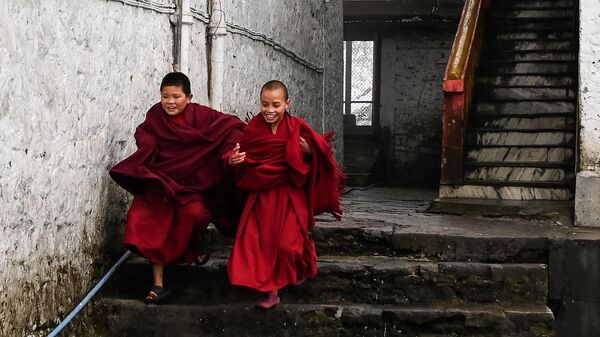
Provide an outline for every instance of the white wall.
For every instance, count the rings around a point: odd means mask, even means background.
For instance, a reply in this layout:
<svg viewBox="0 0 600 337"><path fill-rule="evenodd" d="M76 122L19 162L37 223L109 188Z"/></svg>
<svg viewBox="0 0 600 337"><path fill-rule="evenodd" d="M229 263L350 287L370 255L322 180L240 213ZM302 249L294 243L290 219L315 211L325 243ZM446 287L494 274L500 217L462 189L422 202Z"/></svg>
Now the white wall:
<svg viewBox="0 0 600 337"><path fill-rule="evenodd" d="M596 0L580 0L580 36L579 67L579 103L580 125L579 164L576 185L576 199L575 212L577 225L582 226L600 227L600 184L600 2Z"/></svg>
<svg viewBox="0 0 600 337"><path fill-rule="evenodd" d="M111 228L108 214L123 214L122 206L110 202L108 169L111 164L133 150L131 131L142 120L149 105L158 99L158 84L163 75L170 70L172 59L172 35L167 15L114 2L91 0L68 1L50 0L13 0L0 2L0 202L2 215L0 227L0 336L23 336L38 331L40 326L51 325L59 313L69 310L82 298L97 270L94 265L102 256L99 252Z"/></svg>

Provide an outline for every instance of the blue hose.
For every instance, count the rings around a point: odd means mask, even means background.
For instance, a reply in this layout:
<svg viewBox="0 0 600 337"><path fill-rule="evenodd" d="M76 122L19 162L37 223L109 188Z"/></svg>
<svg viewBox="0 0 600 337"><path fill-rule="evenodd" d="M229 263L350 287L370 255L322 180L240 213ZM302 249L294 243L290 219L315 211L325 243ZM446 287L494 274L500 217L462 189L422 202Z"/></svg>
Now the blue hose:
<svg viewBox="0 0 600 337"><path fill-rule="evenodd" d="M69 314L47 337L53 337L57 336L88 303L95 295L105 284L112 275L121 264L128 258L131 253L130 251L126 251L121 257L102 278L89 292L83 299Z"/></svg>

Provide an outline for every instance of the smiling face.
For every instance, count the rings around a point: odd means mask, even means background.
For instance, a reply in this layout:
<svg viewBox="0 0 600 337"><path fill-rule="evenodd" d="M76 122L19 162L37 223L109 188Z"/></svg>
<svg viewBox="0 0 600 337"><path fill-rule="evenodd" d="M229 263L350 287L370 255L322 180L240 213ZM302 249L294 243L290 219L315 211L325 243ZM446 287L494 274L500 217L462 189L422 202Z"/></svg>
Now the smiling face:
<svg viewBox="0 0 600 337"><path fill-rule="evenodd" d="M186 95L184 92L182 87L178 86L165 86L161 91L161 105L164 110L168 115L173 116L180 114L191 101L192 97L192 94Z"/></svg>
<svg viewBox="0 0 600 337"><path fill-rule="evenodd" d="M285 91L281 88L272 89L264 89L261 93L260 101L261 107L261 113L263 117L267 123L271 124L272 131L276 131L279 124L283 118L285 113L288 109L290 104L290 100L286 98Z"/></svg>

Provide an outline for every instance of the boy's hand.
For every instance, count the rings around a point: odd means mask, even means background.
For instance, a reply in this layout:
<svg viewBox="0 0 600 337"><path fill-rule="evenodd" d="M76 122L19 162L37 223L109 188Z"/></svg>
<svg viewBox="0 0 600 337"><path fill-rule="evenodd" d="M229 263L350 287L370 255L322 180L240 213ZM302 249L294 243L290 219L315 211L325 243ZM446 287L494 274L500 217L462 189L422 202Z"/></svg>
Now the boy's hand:
<svg viewBox="0 0 600 337"><path fill-rule="evenodd" d="M236 144L229 159L229 163L231 166L235 166L241 163L245 160L245 157L246 153L244 152L240 152L240 147L239 143L236 143Z"/></svg>
<svg viewBox="0 0 600 337"><path fill-rule="evenodd" d="M306 140L302 137L300 137L300 143L301 151L307 153L307 154L311 154L311 150Z"/></svg>

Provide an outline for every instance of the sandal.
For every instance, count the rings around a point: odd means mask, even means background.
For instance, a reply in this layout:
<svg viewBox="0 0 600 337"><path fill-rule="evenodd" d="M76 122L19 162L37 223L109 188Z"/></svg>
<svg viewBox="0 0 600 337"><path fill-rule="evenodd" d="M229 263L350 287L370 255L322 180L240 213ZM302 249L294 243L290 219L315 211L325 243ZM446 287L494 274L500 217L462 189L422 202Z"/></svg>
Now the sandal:
<svg viewBox="0 0 600 337"><path fill-rule="evenodd" d="M151 289L146 297L144 298L144 302L150 304L156 304L164 302L166 298L170 295L170 292L166 290L162 287L157 285L154 285Z"/></svg>
<svg viewBox="0 0 600 337"><path fill-rule="evenodd" d="M255 305L255 307L259 309L263 309L267 310L272 308L279 304L280 304L280 299L277 291L272 291L267 293L267 295L265 299L258 301Z"/></svg>
<svg viewBox="0 0 600 337"><path fill-rule="evenodd" d="M202 266L206 264L209 260L210 258L210 254L208 253L205 254L197 256L194 260L194 264L197 265Z"/></svg>

